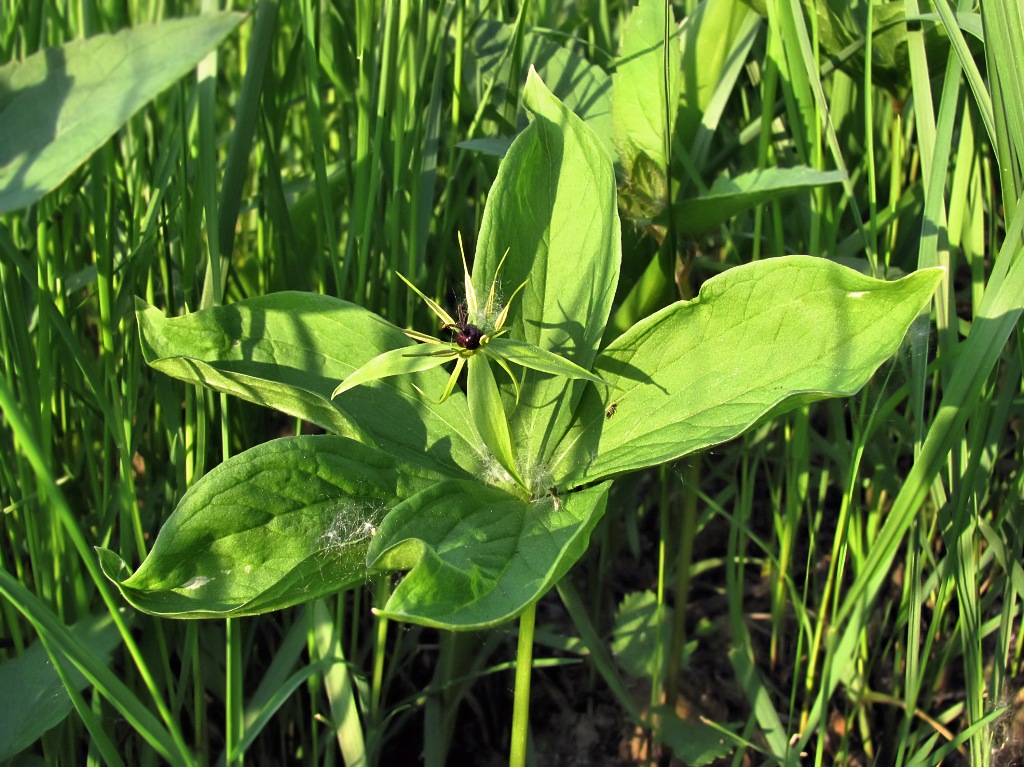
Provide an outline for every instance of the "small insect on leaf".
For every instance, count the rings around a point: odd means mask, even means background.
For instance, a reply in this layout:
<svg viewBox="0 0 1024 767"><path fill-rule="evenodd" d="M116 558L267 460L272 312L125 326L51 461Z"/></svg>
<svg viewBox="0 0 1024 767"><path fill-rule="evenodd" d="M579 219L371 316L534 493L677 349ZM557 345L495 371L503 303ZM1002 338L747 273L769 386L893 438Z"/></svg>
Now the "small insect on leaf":
<svg viewBox="0 0 1024 767"><path fill-rule="evenodd" d="M618 404L617 402L612 402L608 409L606 410L605 415L605 419L610 419L616 412Z"/></svg>

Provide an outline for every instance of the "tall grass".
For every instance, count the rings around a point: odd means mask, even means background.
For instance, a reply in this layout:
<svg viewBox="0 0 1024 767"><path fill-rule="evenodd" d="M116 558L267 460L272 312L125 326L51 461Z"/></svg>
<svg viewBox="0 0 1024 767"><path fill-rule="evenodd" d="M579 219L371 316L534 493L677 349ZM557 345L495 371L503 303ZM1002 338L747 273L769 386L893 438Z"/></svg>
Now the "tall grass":
<svg viewBox="0 0 1024 767"><path fill-rule="evenodd" d="M336 2L260 0L237 32L191 76L149 104L63 184L27 210L0 216L0 478L3 540L0 544L0 657L9 662L40 640L54 665L68 712L30 748L48 763L236 763L386 764L423 755L430 765L507 751L514 635L452 636L375 619L369 609L387 597L388 580L283 613L225 623L163 621L123 610L99 571L92 546L110 546L138 563L184 491L224 457L304 425L155 375L142 361L133 312L138 297L173 314L289 288L329 293L366 306L400 325L430 326L394 273L401 270L447 305L461 273L455 237L473 238L497 160L457 146L468 139L512 135L517 122L523 34L535 29L603 66L612 66L628 3ZM553 711L564 679L581 685L563 700L582 717L611 700L620 728L604 742L605 753L652 754L630 728L656 705L691 701L690 719L703 715L735 733L732 760L770 763L1009 764L1021 756L1013 717L996 720L1018 690L1023 569L1020 311L1024 308L1024 74L1024 14L1015 0L985 0L980 8L903 4L909 14L934 13L908 31L905 78L877 68L872 38L830 57L824 30L793 1L773 0L762 19L726 2L706 3L701 13L729 6L753 33L705 117L704 144L673 148L675 178L792 163L847 170L847 183L770 203L695 243L664 237L661 255L681 277L676 298L722 267L761 257L801 252L851 261L884 275L940 263L950 271L930 318L922 318L900 355L857 397L796 411L702 457L620 485L588 556L538 611L535 662L534 706ZM200 10L190 3L61 4L0 0L0 62L79 37ZM608 647L617 609L627 592L655 591L666 636L652 682L629 678ZM473 53L481 23L510 24L510 45L500 65L482 74ZM623 269L636 283L662 240L626 224ZM21 705L21 690L0 690L5 711ZM543 713L532 720L535 742L550 736ZM574 675L564 661L582 657L589 672ZM676 18L698 12L698 3L675 4Z"/></svg>

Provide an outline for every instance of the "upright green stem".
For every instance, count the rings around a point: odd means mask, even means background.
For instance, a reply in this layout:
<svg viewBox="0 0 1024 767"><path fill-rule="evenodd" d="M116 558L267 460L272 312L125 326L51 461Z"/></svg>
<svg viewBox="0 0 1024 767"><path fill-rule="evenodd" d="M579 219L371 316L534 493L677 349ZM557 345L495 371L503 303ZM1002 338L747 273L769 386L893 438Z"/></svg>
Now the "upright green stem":
<svg viewBox="0 0 1024 767"><path fill-rule="evenodd" d="M388 625L388 620L377 615L376 624L371 692L370 721L374 727L380 722L380 703L382 694ZM376 580L376 603L379 608L385 606L390 595L391 578L386 575L380 575Z"/></svg>
<svg viewBox="0 0 1024 767"><path fill-rule="evenodd" d="M511 767L525 767L529 718L529 705L531 678L533 641L536 613L536 606L534 602L521 615L519 621L519 635L517 651L511 746L509 763Z"/></svg>

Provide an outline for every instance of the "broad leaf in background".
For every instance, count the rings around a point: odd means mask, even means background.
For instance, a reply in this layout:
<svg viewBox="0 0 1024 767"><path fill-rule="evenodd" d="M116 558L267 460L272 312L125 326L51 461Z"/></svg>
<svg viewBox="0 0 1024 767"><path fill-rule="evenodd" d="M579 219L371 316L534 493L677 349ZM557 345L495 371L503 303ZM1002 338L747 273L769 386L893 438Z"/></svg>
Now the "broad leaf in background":
<svg viewBox="0 0 1024 767"><path fill-rule="evenodd" d="M708 191L694 198L677 200L673 208L673 219L678 231L685 235L697 237L717 228L739 213L791 193L805 189L812 189L843 181L843 173L837 170L829 171L819 171L803 166L787 168L770 168L752 171L733 178L719 177Z"/></svg>
<svg viewBox="0 0 1024 767"><path fill-rule="evenodd" d="M619 208L624 218L650 227L649 231L660 244L670 224L678 234L696 238L711 232L736 215L757 206L817 186L843 180L839 172L820 172L805 168L771 168L747 173L732 179L720 176L709 191L704 184L715 172L707 154L724 104L714 100L731 91L742 69L732 59L743 60L757 30L756 14L738 0L720 0L695 6L677 34L663 4L645 1L633 9L623 40L613 95L618 161L626 178L620 178ZM605 338L609 340L680 297L689 298L693 292L689 283L677 281L681 266L677 252L666 244L644 264L627 258L622 267L629 292L619 301ZM680 69L679 85L665 90L665 38L669 38L669 55ZM671 194L667 185L669 166L673 169ZM666 113L679 121L673 124L666 117Z"/></svg>
<svg viewBox="0 0 1024 767"><path fill-rule="evenodd" d="M525 341L563 356L586 370L591 367L608 317L618 278L621 246L612 163L592 131L549 92L536 73L531 71L524 92L524 105L534 114L534 122L515 141L501 165L486 204L471 278L478 294L486 293L507 250L501 278L506 286L526 283L509 318L512 340ZM508 396L510 429L517 452L519 469L536 497L550 486L549 456L567 427L572 410L587 383L526 369L517 405Z"/></svg>
<svg viewBox="0 0 1024 767"><path fill-rule="evenodd" d="M402 331L375 314L341 299L307 293L281 292L175 318L165 318L159 310L143 307L138 313L143 352L148 364L172 377L199 384L311 421L331 432L391 451L406 460L455 472L479 473L480 453L469 440L474 433L464 397L459 391L440 405L417 391L442 392L448 376L439 369L386 380L348 392L344 398L330 399L335 386L357 368L384 351L415 345Z"/></svg>
<svg viewBox="0 0 1024 767"><path fill-rule="evenodd" d="M670 627L672 623L672 607L664 605L659 609L657 597L651 590L628 593L622 600L616 613L612 633L611 649L619 665L631 675L638 678L655 679L667 662L663 648L670 647Z"/></svg>
<svg viewBox="0 0 1024 767"><path fill-rule="evenodd" d="M399 460L392 455L342 437L323 435L279 439L238 454L209 472L188 491L161 530L149 555L133 574L115 553L100 548L102 569L132 605L145 612L168 617L220 617L252 615L279 609L331 594L366 580L366 548L387 511L408 497L440 480L445 476Z"/></svg>
<svg viewBox="0 0 1024 767"><path fill-rule="evenodd" d="M661 705L652 709L651 718L658 723L656 735L657 740L668 745L674 755L684 763L693 767L701 767L728 756L739 745L757 748L754 744L745 742L729 731L700 719L682 719L674 706Z"/></svg>
<svg viewBox="0 0 1024 767"><path fill-rule="evenodd" d="M7 761L39 739L44 733L64 720L74 709L67 691L43 645L37 640L18 656L0 663L0 689L8 693L0 697L0 761ZM67 629L68 634L87 652L104 663L108 663L111 653L121 642L120 636L109 615L83 619ZM80 692L89 684L86 677L66 656L63 665L71 681Z"/></svg>
<svg viewBox="0 0 1024 767"><path fill-rule="evenodd" d="M595 459L587 466L570 461L561 464L555 478L559 487L570 487L624 472L663 463L731 439L763 418L820 398L852 396L899 346L912 322L926 305L944 273L942 268L925 269L893 282L874 279L829 261L806 256L790 256L754 262L725 272L704 283L696 300L677 303L641 322L610 345L595 362L595 370L619 389L607 389L600 404L590 395L581 404L576 425L563 449L570 456L574 440L584 440L600 430Z"/></svg>
<svg viewBox="0 0 1024 767"><path fill-rule="evenodd" d="M640 0L630 14L623 36L623 43L613 81L612 106L613 137L626 181L622 203L632 218L653 219L668 203L667 173L672 133L676 116L680 84L680 46L670 4L657 0Z"/></svg>
<svg viewBox="0 0 1024 767"><path fill-rule="evenodd" d="M142 25L113 34L103 34L39 52L23 60L0 67L0 214L26 207L57 186L109 138L141 107L192 69L246 17L238 13L219 13Z"/></svg>
<svg viewBox="0 0 1024 767"><path fill-rule="evenodd" d="M561 497L550 496L537 501L523 501L497 488L470 481L444 481L408 499L389 514L370 543L367 566L376 571L409 570L379 614L390 618L449 629L477 629L499 625L518 615L524 608L544 595L586 551L593 528L604 514L610 482Z"/></svg>
<svg viewBox="0 0 1024 767"><path fill-rule="evenodd" d="M804 166L785 168L770 168L752 171L733 178L720 176L707 191L694 197L675 200L670 213L677 232L694 238L698 238L719 227L739 213L798 192L834 183L842 183L844 177L842 171L820 171ZM678 263L674 254L668 254L662 249L651 260L628 294L620 303L610 322L609 340L680 296L680 291L690 287L676 284ZM863 248L863 237L857 237L855 244L857 251Z"/></svg>
<svg viewBox="0 0 1024 767"><path fill-rule="evenodd" d="M716 105L716 99L721 100L721 91L735 92L741 67L731 61L735 57L745 61L747 56L742 52L745 40L754 30L756 14L740 0L716 0L690 5L690 11L681 27L680 45L681 51L681 85L679 89L679 106L673 138L676 152L683 151L689 153L696 168L702 169L706 166L708 141L698 140L702 124L705 131L715 131L722 109Z"/></svg>

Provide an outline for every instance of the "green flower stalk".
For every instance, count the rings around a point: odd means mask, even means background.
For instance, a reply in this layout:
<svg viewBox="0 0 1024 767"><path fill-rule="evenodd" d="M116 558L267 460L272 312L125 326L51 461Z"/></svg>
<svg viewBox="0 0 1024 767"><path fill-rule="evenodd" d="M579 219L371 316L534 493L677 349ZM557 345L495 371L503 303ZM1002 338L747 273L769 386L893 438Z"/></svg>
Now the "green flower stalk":
<svg viewBox="0 0 1024 767"><path fill-rule="evenodd" d="M602 379L568 360L536 345L503 337L509 330L504 327L513 299L526 286L526 280L514 291L503 308L498 310L496 297L500 273L505 257L499 263L485 303L482 309L475 291L463 251L462 256L466 289L465 315L460 308L458 321L436 302L425 295L401 273L397 274L427 305L442 322L442 329L455 331L455 341L447 341L412 330L403 331L411 338L421 342L422 346L395 349L376 356L345 378L333 392L332 398L359 385L386 377L428 370L454 360L456 364L441 397L441 403L450 396L463 369L467 367L467 399L470 413L484 443L513 481L530 491L516 468L506 416L489 362L494 360L512 380L517 402L519 397L519 380L510 367L512 363L541 372L604 384Z"/></svg>

